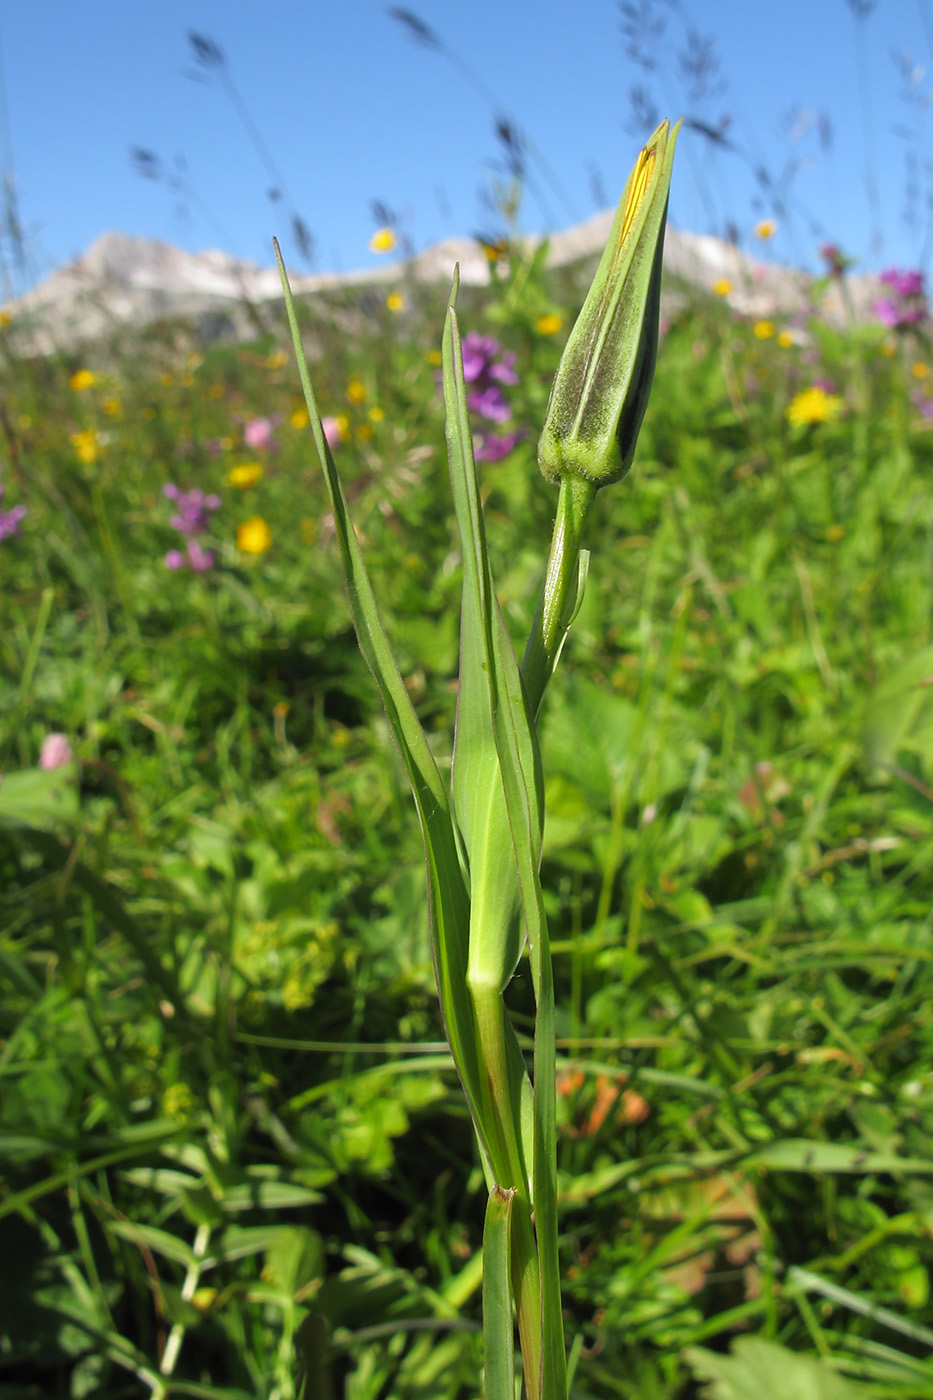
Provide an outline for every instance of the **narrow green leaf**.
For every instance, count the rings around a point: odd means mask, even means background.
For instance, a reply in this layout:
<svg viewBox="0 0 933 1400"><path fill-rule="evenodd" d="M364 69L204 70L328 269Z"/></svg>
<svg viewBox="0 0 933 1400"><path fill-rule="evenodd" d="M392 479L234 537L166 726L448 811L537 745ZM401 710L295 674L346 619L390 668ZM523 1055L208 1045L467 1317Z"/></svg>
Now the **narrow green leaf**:
<svg viewBox="0 0 933 1400"><path fill-rule="evenodd" d="M829 1173L933 1175L933 1160L899 1157L895 1154L872 1152L857 1145L800 1139L778 1140L755 1150L750 1160L751 1164L773 1170L811 1172L815 1174Z"/></svg>
<svg viewBox="0 0 933 1400"><path fill-rule="evenodd" d="M222 1209L227 1213L256 1208L271 1209L281 1209L323 1202L325 1198L321 1193L311 1188L294 1183L265 1180L259 1180L232 1186L225 1190L221 1202Z"/></svg>
<svg viewBox="0 0 933 1400"><path fill-rule="evenodd" d="M291 332L317 456L325 480L332 507L350 608L360 648L379 688L393 737L407 770L419 816L426 852L432 946L440 1002L449 1043L469 1104L476 1103L479 1091L478 1072L472 1033L472 1013L465 983L469 917L469 904L447 794L398 668L382 621L349 514L347 503L321 424L303 350L294 303L277 243L276 251Z"/></svg>
<svg viewBox="0 0 933 1400"><path fill-rule="evenodd" d="M178 1197L188 1191L196 1189L201 1185L199 1179L187 1173L168 1168L143 1167L130 1169L119 1174L121 1178L131 1184L173 1197Z"/></svg>
<svg viewBox="0 0 933 1400"><path fill-rule="evenodd" d="M514 1400L514 1341L510 1281L510 1243L512 1206L515 1192L494 1186L488 1198L483 1237L483 1311L485 1394L486 1400Z"/></svg>
<svg viewBox="0 0 933 1400"><path fill-rule="evenodd" d="M143 1245L152 1251L177 1262L188 1268L206 1268L209 1261L199 1260L186 1242L168 1232L158 1228L125 1221L113 1221L110 1227L115 1234L137 1245Z"/></svg>
<svg viewBox="0 0 933 1400"><path fill-rule="evenodd" d="M797 1288L809 1292L815 1292L834 1303L875 1321L928 1348L933 1347L933 1331L877 1304L872 1300L843 1287L808 1270L792 1265L787 1271L787 1288L789 1292Z"/></svg>
<svg viewBox="0 0 933 1400"><path fill-rule="evenodd" d="M455 304L457 284L455 280L445 326L443 350L448 453L464 561L464 623L476 628L480 638L465 655L487 678L489 712L511 839L523 922L527 933L537 1012L535 1029L532 1180L540 1275L540 1375L526 1378L530 1394L546 1400L560 1400L566 1393L557 1232L555 1050L553 978L539 875L542 823L540 755L534 723L517 662L496 599L486 545L470 431ZM494 977L505 969L512 950L507 940L504 946L481 947L479 973L488 969ZM521 1137L522 1093L510 1101ZM471 969L474 965L473 939L486 937L484 931L471 924ZM471 886L484 877L475 870L471 855ZM502 926L492 922L498 937ZM518 1299L520 1323L523 1303Z"/></svg>

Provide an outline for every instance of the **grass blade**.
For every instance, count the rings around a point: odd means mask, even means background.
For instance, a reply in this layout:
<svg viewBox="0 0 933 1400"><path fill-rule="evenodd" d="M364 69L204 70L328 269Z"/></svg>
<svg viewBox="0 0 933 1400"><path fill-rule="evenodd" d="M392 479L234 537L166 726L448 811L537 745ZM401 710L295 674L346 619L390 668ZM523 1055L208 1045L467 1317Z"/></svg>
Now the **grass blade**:
<svg viewBox="0 0 933 1400"><path fill-rule="evenodd" d="M540 1278L539 1375L529 1375L525 1330L521 1333L529 1395L558 1400L566 1393L557 1232L555 1063L553 981L539 874L542 824L540 756L535 727L519 669L496 599L486 544L472 449L455 304L457 285L455 280L445 326L443 353L448 446L451 478L464 558L464 625L476 629L475 653L482 651L481 668L486 679L490 721L513 852L523 922L527 933L537 1009L535 1038L532 1179ZM484 950L493 975L504 973L514 949L507 940L501 947ZM520 1119L520 1104L512 1098L512 1114ZM521 1327L524 1299L517 1297Z"/></svg>
<svg viewBox="0 0 933 1400"><path fill-rule="evenodd" d="M350 609L360 648L378 686L395 744L406 767L419 816L426 853L432 946L439 996L449 1043L468 1100L472 1105L478 1097L478 1072L472 1037L472 1013L465 985L469 906L447 795L425 736L399 672L387 634L382 623L334 461L325 438L303 350L294 303L279 248L275 246L291 332L319 465L324 475L334 517Z"/></svg>
<svg viewBox="0 0 933 1400"><path fill-rule="evenodd" d="M514 1192L494 1186L488 1198L483 1239L483 1299L485 1391L486 1400L514 1400L514 1346L510 1283L510 1247L511 1217Z"/></svg>

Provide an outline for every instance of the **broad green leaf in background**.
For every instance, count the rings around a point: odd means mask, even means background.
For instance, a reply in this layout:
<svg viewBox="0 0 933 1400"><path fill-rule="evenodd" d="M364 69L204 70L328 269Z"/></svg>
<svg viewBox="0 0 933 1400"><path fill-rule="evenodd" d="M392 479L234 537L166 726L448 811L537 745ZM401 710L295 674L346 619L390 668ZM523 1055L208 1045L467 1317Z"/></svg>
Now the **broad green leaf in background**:
<svg viewBox="0 0 933 1400"><path fill-rule="evenodd" d="M38 768L0 774L0 823L12 826L27 826L42 830L47 830L76 820L79 812L78 795L75 780L76 764L71 763L48 772Z"/></svg>
<svg viewBox="0 0 933 1400"><path fill-rule="evenodd" d="M878 1393L873 1387L841 1376L826 1360L808 1355L802 1355L762 1338L749 1336L736 1339L731 1355L725 1356L697 1347L687 1349L685 1356L698 1379L706 1382L701 1391L704 1400L787 1400L873 1400Z"/></svg>
<svg viewBox="0 0 933 1400"><path fill-rule="evenodd" d="M896 763L899 753L905 751L918 756L928 777L933 775L933 647L925 647L907 658L878 683L866 704L862 727L862 738L868 760L885 768Z"/></svg>

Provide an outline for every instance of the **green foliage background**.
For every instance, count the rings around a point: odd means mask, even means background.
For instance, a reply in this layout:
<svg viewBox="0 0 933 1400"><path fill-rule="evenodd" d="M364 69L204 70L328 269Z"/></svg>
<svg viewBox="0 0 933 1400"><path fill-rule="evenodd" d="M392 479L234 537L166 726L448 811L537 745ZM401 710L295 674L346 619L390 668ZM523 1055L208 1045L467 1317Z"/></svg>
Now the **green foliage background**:
<svg viewBox="0 0 933 1400"><path fill-rule="evenodd" d="M266 309L266 336L247 345L200 344L195 327L172 323L77 356L2 362L5 502L29 506L21 534L0 542L0 1097L0 1397L169 1395L461 1400L479 1395L482 1176L439 1024L427 936L421 842L405 783L351 630L322 482L316 476L282 321ZM740 1395L750 1366L761 1387L787 1349L825 1397L933 1394L931 959L933 948L933 440L909 398L925 342L885 343L881 328L829 329L818 313L783 347L716 305L672 287L652 402L631 476L596 503L588 590L541 720L548 804L543 870L557 974L562 1258L574 1397ZM347 420L337 459L407 684L442 762L451 750L459 584L436 367L446 291L401 283L405 309L390 313L382 293L349 291L306 306L305 339L322 408ZM549 385L588 270L558 278L514 248L489 291L461 297L460 322L517 352L514 418L526 435L505 462L481 468L490 549L513 636L528 633L555 503L534 462ZM212 572L170 571L167 482L218 492ZM794 394L827 377L845 403L835 420L792 428L785 413ZM51 774L36 767L48 732L68 735L77 759ZM276 451L248 451L242 425L259 414L276 418ZM236 549L236 526L258 514L273 538L262 556ZM520 974L511 1003L516 1026L530 1028L530 977ZM257 459L265 474L242 493L227 483L229 468ZM538 318L557 313L565 330L542 335Z"/></svg>

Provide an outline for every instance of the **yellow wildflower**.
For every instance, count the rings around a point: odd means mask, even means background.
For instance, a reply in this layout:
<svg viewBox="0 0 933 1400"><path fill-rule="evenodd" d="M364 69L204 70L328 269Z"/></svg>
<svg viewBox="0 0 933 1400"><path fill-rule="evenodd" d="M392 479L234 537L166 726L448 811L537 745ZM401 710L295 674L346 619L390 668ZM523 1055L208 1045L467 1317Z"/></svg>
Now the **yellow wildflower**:
<svg viewBox="0 0 933 1400"><path fill-rule="evenodd" d="M252 488L260 481L264 474L264 467L258 462L250 462L236 465L230 469L227 475L227 480L230 485L239 490L244 490Z"/></svg>
<svg viewBox="0 0 933 1400"><path fill-rule="evenodd" d="M174 377L171 372L163 371L160 376L160 381L163 387L171 387L174 382Z"/></svg>
<svg viewBox="0 0 933 1400"><path fill-rule="evenodd" d="M308 426L309 418L307 408L302 406L293 411L290 417L291 426L297 430L303 429Z"/></svg>
<svg viewBox="0 0 933 1400"><path fill-rule="evenodd" d="M274 352L267 357L266 364L267 368L271 370L277 370L284 367L288 362L288 355L284 350L279 350Z"/></svg>
<svg viewBox="0 0 933 1400"><path fill-rule="evenodd" d="M5 328L11 324L12 318L9 312L4 309L0 314L0 327Z"/></svg>
<svg viewBox="0 0 933 1400"><path fill-rule="evenodd" d="M733 283L727 278L721 278L714 283L712 289L717 296L724 297L728 296L733 289Z"/></svg>
<svg viewBox="0 0 933 1400"><path fill-rule="evenodd" d="M395 247L396 239L394 231L388 227L383 227L376 231L370 240L369 245L371 251L379 253L389 252Z"/></svg>
<svg viewBox="0 0 933 1400"><path fill-rule="evenodd" d="M270 548L272 541L271 532L267 523L262 516L254 516L237 526L236 539L237 548L244 553L256 555L262 555Z"/></svg>
<svg viewBox="0 0 933 1400"><path fill-rule="evenodd" d="M368 417L372 422L377 423L384 420L384 410L377 405L372 407L369 411Z"/></svg>
<svg viewBox="0 0 933 1400"><path fill-rule="evenodd" d="M757 223L754 230L756 237L764 241L771 239L777 231L778 224L772 219L764 219Z"/></svg>
<svg viewBox="0 0 933 1400"><path fill-rule="evenodd" d="M362 423L356 430L358 439L363 441L367 440L372 436L373 430L371 423Z"/></svg>
<svg viewBox="0 0 933 1400"><path fill-rule="evenodd" d="M105 400L102 405L103 410L108 416L115 417L119 415L121 411L121 401L116 397L110 397Z"/></svg>
<svg viewBox="0 0 933 1400"><path fill-rule="evenodd" d="M208 390L208 397L214 399L222 398L224 394L224 386L220 383L216 382L211 384Z"/></svg>
<svg viewBox="0 0 933 1400"><path fill-rule="evenodd" d="M754 323L753 330L754 336L760 340L765 340L771 338L775 333L775 327L774 323L768 320L760 320Z"/></svg>
<svg viewBox="0 0 933 1400"><path fill-rule="evenodd" d="M393 312L400 312L404 307L404 298L400 292L393 291L386 297L386 305L389 310Z"/></svg>
<svg viewBox="0 0 933 1400"><path fill-rule="evenodd" d="M794 344L794 339L791 333L783 329L777 336L777 342L780 347L784 348L788 348Z"/></svg>
<svg viewBox="0 0 933 1400"><path fill-rule="evenodd" d="M359 379L355 378L348 383L347 390L347 398L350 403L356 405L360 405L365 401L366 395L366 388L363 382Z"/></svg>
<svg viewBox="0 0 933 1400"><path fill-rule="evenodd" d="M162 1110L167 1118L178 1121L183 1121L192 1115L196 1106L194 1096L189 1086L183 1083L173 1083L167 1087L163 1095Z"/></svg>
<svg viewBox="0 0 933 1400"><path fill-rule="evenodd" d="M339 440L342 442L348 442L351 437L349 421L346 415L342 415L335 416L335 422L337 429Z"/></svg>
<svg viewBox="0 0 933 1400"><path fill-rule="evenodd" d="M495 266L509 251L508 242L504 237L492 240L480 239L480 244L484 255L489 263Z"/></svg>
<svg viewBox="0 0 933 1400"><path fill-rule="evenodd" d="M93 372L88 369L81 369L71 376L69 384L72 389L78 392L84 392L93 386L96 381L96 377Z"/></svg>
<svg viewBox="0 0 933 1400"><path fill-rule="evenodd" d="M442 365L442 357L441 352L435 349L427 351L426 358L429 364L436 367Z"/></svg>
<svg viewBox="0 0 933 1400"><path fill-rule="evenodd" d="M93 430L85 430L72 435L70 440L79 459L84 465L91 465L98 457L98 434Z"/></svg>
<svg viewBox="0 0 933 1400"><path fill-rule="evenodd" d="M563 318L559 315L552 313L539 316L536 322L536 329L539 334L543 336L552 336L559 332L563 324Z"/></svg>
<svg viewBox="0 0 933 1400"><path fill-rule="evenodd" d="M786 416L792 425L796 427L831 421L837 417L842 410L843 402L839 396L831 394L819 386L813 386L797 394L791 401L786 411Z"/></svg>
<svg viewBox="0 0 933 1400"><path fill-rule="evenodd" d="M930 373L930 369L929 365L923 362L917 362L912 365L912 373L913 377L919 380L927 378Z"/></svg>

